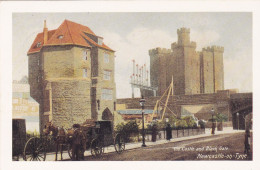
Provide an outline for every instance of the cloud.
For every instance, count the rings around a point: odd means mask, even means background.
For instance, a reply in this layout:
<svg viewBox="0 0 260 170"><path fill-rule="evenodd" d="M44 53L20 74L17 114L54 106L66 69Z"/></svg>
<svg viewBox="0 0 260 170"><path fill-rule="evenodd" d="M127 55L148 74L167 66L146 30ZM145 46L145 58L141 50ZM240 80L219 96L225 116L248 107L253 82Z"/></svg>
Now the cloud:
<svg viewBox="0 0 260 170"><path fill-rule="evenodd" d="M120 36L120 35L114 32L105 32L103 37L105 37L104 41L108 46L116 51L115 68L116 70L115 75L117 87L117 98L122 98L131 97L130 75L132 74L133 66L132 61L133 59L140 65L146 64L148 70L150 65L149 61L149 57L148 50L154 48L159 47L170 48L171 43L177 39L172 37L172 35L168 33L161 30L153 29L143 27L139 27L134 29L129 33L124 36Z"/></svg>
<svg viewBox="0 0 260 170"><path fill-rule="evenodd" d="M199 51L203 48L208 46L215 45L214 43L218 41L220 37L219 33L215 32L217 31L211 30L206 30L202 32L203 31L191 30L190 36L192 41L195 41L197 44L197 50ZM217 43L216 45L218 45Z"/></svg>
<svg viewBox="0 0 260 170"><path fill-rule="evenodd" d="M236 51L232 57L224 59L224 81L225 89L233 89L235 88L240 90L240 92L252 92L253 84L252 86L253 80L252 82L253 77L252 62L252 58L248 58L249 55L250 57L251 51L250 49L247 50L242 50Z"/></svg>

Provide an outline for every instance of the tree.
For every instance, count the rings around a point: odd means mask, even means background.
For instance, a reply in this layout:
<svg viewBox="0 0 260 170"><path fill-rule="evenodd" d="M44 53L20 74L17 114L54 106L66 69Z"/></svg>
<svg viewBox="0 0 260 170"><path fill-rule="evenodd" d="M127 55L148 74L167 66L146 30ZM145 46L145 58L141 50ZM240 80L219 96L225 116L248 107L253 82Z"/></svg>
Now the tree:
<svg viewBox="0 0 260 170"><path fill-rule="evenodd" d="M217 114L216 114L215 118L217 122L223 122L224 120L224 122L228 120L228 119L227 115L219 113Z"/></svg>
<svg viewBox="0 0 260 170"><path fill-rule="evenodd" d="M187 124L187 125L189 128L196 127L197 123L196 125L196 122L192 116L187 116L183 117L183 120L185 120Z"/></svg>
<svg viewBox="0 0 260 170"><path fill-rule="evenodd" d="M118 132L116 133L120 133L124 135L125 135L127 141L130 141L130 138L131 134L135 134L139 133L139 129L137 124L136 121L130 121L125 124L123 123L117 125L115 129Z"/></svg>
<svg viewBox="0 0 260 170"><path fill-rule="evenodd" d="M176 126L178 129L187 128L188 127L187 122L183 119L178 119L176 122Z"/></svg>

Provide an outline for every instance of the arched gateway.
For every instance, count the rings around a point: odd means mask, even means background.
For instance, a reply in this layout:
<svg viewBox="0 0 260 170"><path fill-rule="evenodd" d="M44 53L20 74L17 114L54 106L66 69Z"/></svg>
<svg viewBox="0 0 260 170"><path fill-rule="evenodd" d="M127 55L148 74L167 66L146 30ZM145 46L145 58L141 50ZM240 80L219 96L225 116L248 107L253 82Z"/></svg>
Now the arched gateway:
<svg viewBox="0 0 260 170"><path fill-rule="evenodd" d="M107 107L103 112L102 115L102 120L112 120L113 116L111 112Z"/></svg>

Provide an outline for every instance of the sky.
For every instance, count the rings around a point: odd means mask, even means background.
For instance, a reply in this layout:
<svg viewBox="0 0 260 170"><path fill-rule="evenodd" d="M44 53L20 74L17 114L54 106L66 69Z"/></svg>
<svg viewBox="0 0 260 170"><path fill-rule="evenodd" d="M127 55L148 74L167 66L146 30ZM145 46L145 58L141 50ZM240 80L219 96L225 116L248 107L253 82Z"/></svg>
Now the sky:
<svg viewBox="0 0 260 170"><path fill-rule="evenodd" d="M195 41L197 45L196 51L200 51L204 47L215 45L224 47L224 89L239 89L239 92L252 92L253 77L252 62L252 13L246 12L242 12L238 13L234 12L204 13L191 13L193 12L183 13L164 12L142 13L137 12L131 13L100 13L13 13L12 22L13 26L13 80L20 80L24 75L28 75L28 60L27 53L37 34L43 30L43 24L46 19L48 30L57 29L62 22L66 19L76 22L89 27L95 34L104 38L104 43L116 51L115 66L115 78L117 89L117 98L126 98L131 97L130 75L132 74L132 60L134 59L140 65L146 64L149 69L149 57L148 50L158 47L166 48L170 49L172 43L177 41L177 29L183 27L190 28L190 32L191 41Z"/></svg>

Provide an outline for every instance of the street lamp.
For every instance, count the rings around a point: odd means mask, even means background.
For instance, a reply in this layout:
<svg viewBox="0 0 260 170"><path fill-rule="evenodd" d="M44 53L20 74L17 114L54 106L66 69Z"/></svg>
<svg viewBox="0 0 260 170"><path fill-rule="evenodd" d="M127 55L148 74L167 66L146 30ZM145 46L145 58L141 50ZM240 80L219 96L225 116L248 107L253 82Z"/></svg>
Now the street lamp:
<svg viewBox="0 0 260 170"><path fill-rule="evenodd" d="M237 112L237 130L239 130L239 112Z"/></svg>
<svg viewBox="0 0 260 170"><path fill-rule="evenodd" d="M215 134L215 131L213 121L214 109L212 108L211 110L212 114L212 129L211 134Z"/></svg>
<svg viewBox="0 0 260 170"><path fill-rule="evenodd" d="M146 147L145 142L144 126L144 108L145 100L142 94L142 97L139 102L140 102L140 103L142 110L142 136L143 142L142 147Z"/></svg>

